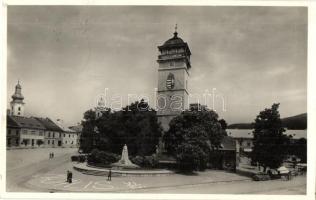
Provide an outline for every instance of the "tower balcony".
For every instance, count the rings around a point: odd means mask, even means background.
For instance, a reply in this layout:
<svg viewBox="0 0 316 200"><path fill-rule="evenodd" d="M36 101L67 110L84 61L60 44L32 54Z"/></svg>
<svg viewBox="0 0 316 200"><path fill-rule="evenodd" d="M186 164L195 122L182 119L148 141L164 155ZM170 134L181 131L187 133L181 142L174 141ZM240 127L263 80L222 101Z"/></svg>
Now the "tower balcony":
<svg viewBox="0 0 316 200"><path fill-rule="evenodd" d="M158 61L172 60L177 59L189 59L184 53L182 54L169 54L159 55L158 57Z"/></svg>

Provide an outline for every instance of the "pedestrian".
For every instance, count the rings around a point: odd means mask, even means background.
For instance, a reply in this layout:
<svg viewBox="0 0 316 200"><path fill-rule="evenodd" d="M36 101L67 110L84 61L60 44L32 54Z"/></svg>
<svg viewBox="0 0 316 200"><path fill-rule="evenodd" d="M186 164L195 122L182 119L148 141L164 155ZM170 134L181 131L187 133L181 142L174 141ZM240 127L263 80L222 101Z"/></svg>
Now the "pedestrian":
<svg viewBox="0 0 316 200"><path fill-rule="evenodd" d="M52 158L54 158L54 153L52 151Z"/></svg>
<svg viewBox="0 0 316 200"><path fill-rule="evenodd" d="M67 170L67 178L66 182L70 183L69 182L69 173L70 175L69 170Z"/></svg>
<svg viewBox="0 0 316 200"><path fill-rule="evenodd" d="M110 167L108 174L108 181L111 181L111 176L112 174L111 169Z"/></svg>
<svg viewBox="0 0 316 200"><path fill-rule="evenodd" d="M49 159L51 159L52 158L51 151L49 154Z"/></svg>
<svg viewBox="0 0 316 200"><path fill-rule="evenodd" d="M73 175L71 171L69 173L69 183L72 183L72 177Z"/></svg>

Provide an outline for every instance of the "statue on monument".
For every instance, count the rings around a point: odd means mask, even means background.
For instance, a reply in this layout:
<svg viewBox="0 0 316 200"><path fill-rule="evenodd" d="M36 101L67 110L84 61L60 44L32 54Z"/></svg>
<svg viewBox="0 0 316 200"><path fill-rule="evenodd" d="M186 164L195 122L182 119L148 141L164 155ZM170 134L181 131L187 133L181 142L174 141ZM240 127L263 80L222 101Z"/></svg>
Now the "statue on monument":
<svg viewBox="0 0 316 200"><path fill-rule="evenodd" d="M129 160L128 151L128 150L126 143L123 147L121 157L121 159L117 162L111 165L114 166L126 168L138 168L140 167L134 164Z"/></svg>

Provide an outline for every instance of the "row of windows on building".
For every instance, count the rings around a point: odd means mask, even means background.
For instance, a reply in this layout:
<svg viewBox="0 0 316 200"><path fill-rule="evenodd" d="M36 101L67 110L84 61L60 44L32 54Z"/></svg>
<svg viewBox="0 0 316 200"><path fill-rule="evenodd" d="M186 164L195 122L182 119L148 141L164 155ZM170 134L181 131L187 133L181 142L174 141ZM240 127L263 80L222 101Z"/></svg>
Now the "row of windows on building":
<svg viewBox="0 0 316 200"><path fill-rule="evenodd" d="M43 136L45 132L41 131L38 132L34 130L23 130L23 134L28 135L26 134L32 135L36 135ZM55 133L53 132L48 132L48 137L49 137L53 136L51 137L55 138ZM14 135L14 131L9 129L8 131L8 135ZM70 139L71 137L73 138L76 136L73 134L67 134L67 135ZM15 130L15 135L18 136L20 132L19 130ZM58 135L59 139L62 135L62 133L57 133L56 135ZM63 137L66 137L66 134L63 134Z"/></svg>
<svg viewBox="0 0 316 200"><path fill-rule="evenodd" d="M47 140L47 144L50 145L50 144L54 145L55 144L55 140ZM65 144L74 144L74 141L69 142L69 143L66 141L65 140Z"/></svg>

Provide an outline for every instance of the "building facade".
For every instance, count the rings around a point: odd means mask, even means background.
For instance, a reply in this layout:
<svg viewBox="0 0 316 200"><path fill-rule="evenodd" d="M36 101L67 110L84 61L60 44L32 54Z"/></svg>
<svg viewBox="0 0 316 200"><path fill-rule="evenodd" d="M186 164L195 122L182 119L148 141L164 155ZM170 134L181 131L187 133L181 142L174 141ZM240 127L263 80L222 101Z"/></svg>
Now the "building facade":
<svg viewBox="0 0 316 200"><path fill-rule="evenodd" d="M180 114L183 110L188 109L188 94L189 71L191 67L190 58L191 53L188 44L181 39L178 35L176 30L173 37L165 42L164 44L158 47L160 54L157 61L159 65L158 70L157 111L158 119L162 126L165 131L169 129L169 123L171 119Z"/></svg>
<svg viewBox="0 0 316 200"><path fill-rule="evenodd" d="M44 141L45 137L44 135L45 127L40 124L36 119L31 117L13 116L7 116L7 147L43 147L44 145Z"/></svg>
<svg viewBox="0 0 316 200"><path fill-rule="evenodd" d="M62 147L69 147L73 148L78 147L78 133L75 131L65 126L65 125L62 120L59 119L53 122L56 124L61 130L62 128L62 133L61 137L62 141Z"/></svg>
<svg viewBox="0 0 316 200"><path fill-rule="evenodd" d="M80 144L80 140L82 132L83 126L80 124L79 124L75 126L71 126L68 128L76 132L77 134L77 145L79 148Z"/></svg>
<svg viewBox="0 0 316 200"><path fill-rule="evenodd" d="M19 81L15 87L15 92L12 96L12 100L10 103L10 109L7 110L7 139L6 143L8 148L26 148L49 147L78 147L78 137L79 133L73 130L64 127L59 125L50 119L49 118L31 117L24 117L24 109L25 103L23 102L24 98L21 90L22 88Z"/></svg>
<svg viewBox="0 0 316 200"><path fill-rule="evenodd" d="M66 128L63 133L62 142L63 147L72 147L70 148L78 147L78 133L68 128Z"/></svg>
<svg viewBox="0 0 316 200"><path fill-rule="evenodd" d="M45 136L44 143L46 147L61 147L62 145L62 138L63 130L54 123L51 119L47 118L35 118L45 127L44 134Z"/></svg>

